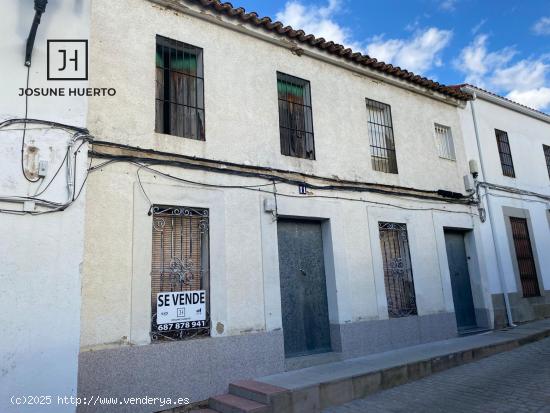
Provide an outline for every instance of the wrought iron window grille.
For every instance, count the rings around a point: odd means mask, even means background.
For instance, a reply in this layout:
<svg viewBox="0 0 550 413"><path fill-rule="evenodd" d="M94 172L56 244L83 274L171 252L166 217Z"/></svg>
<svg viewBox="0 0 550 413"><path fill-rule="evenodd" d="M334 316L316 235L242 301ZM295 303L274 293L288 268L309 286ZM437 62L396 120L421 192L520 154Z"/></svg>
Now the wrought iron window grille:
<svg viewBox="0 0 550 413"><path fill-rule="evenodd" d="M292 76L283 73L277 72L277 83L279 115L281 154L301 158L315 160L315 151L313 127L311 97L311 89L309 81Z"/></svg>
<svg viewBox="0 0 550 413"><path fill-rule="evenodd" d="M550 146L546 145L543 144L543 149L546 161L547 168L549 177L550 179Z"/></svg>
<svg viewBox="0 0 550 413"><path fill-rule="evenodd" d="M371 161L373 170L382 172L398 174L393 126L390 106L386 104L366 98L366 103L368 118L368 132L370 141Z"/></svg>
<svg viewBox="0 0 550 413"><path fill-rule="evenodd" d="M205 120L203 58L203 49L191 45L157 35L156 52L156 119L155 128L156 132L199 140L205 140Z"/></svg>
<svg viewBox="0 0 550 413"><path fill-rule="evenodd" d="M153 341L164 340L178 340L204 336L209 336L210 332L209 243L209 211L205 209L184 207L160 206L152 207L152 247L151 290L151 337ZM171 326L169 330L161 328L157 324L157 294L164 292L196 291L197 290L206 290L206 311L205 322L195 326Z"/></svg>
<svg viewBox="0 0 550 413"><path fill-rule="evenodd" d="M452 160L456 160L456 156L455 151L454 144L451 132L451 128L440 124L435 124L435 131L439 152L439 156L442 158Z"/></svg>
<svg viewBox="0 0 550 413"><path fill-rule="evenodd" d="M515 173L513 161L507 132L495 129L495 133L503 175L510 177L515 178Z"/></svg>
<svg viewBox="0 0 550 413"><path fill-rule="evenodd" d="M407 229L406 224L385 222L379 222L379 233L383 259L384 277L388 309L389 316L392 318L404 317L417 314L416 298L415 294L411 260L410 255Z"/></svg>
<svg viewBox="0 0 550 413"><path fill-rule="evenodd" d="M524 297L533 297L540 296L540 291L535 263L529 233L528 224L526 218L510 217L510 221L512 230L512 234L522 289Z"/></svg>

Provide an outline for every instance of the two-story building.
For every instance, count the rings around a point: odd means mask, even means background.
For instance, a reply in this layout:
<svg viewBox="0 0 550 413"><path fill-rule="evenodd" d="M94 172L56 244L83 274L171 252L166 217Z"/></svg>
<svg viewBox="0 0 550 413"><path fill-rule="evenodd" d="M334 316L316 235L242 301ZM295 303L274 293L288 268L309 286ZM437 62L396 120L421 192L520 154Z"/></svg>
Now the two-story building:
<svg viewBox="0 0 550 413"><path fill-rule="evenodd" d="M79 376L79 395L186 397L193 403L225 390L229 381L451 337L459 331L493 327L493 304L484 255L477 253L483 238L475 194L465 190L464 177L470 174L460 115L470 95L361 54L230 5L208 0L111 1L97 0L91 4L90 82L116 84L118 94L110 99L90 98L87 126L96 138L90 153L93 160L87 184ZM161 406L123 406L120 411L161 411ZM81 411L100 409L81 405Z"/></svg>
<svg viewBox="0 0 550 413"><path fill-rule="evenodd" d="M468 157L477 161L479 165L479 183L480 207L486 221L481 227L483 240L481 253L485 258L488 283L493 302L495 327L542 318L550 316L550 192L550 116L471 85L464 85L456 87L474 97L460 113Z"/></svg>

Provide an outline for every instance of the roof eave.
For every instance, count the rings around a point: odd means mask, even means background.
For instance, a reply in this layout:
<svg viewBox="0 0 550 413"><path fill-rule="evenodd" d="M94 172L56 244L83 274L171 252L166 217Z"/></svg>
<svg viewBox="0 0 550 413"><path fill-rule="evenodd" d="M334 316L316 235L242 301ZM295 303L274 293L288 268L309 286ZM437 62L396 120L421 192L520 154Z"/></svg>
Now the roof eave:
<svg viewBox="0 0 550 413"><path fill-rule="evenodd" d="M472 95L474 100L477 98L493 103L497 105L517 112L550 124L550 116L544 113L528 107L484 90L471 85L464 85L459 89L464 92Z"/></svg>

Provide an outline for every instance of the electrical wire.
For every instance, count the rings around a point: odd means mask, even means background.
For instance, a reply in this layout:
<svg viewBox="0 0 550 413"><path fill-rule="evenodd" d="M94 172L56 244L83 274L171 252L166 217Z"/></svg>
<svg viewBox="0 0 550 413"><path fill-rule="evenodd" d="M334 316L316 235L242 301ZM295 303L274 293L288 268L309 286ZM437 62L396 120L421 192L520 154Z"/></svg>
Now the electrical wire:
<svg viewBox="0 0 550 413"><path fill-rule="evenodd" d="M272 192L261 188L274 185L274 181L268 184L254 185L227 185L204 183L174 176L155 169L146 164L129 161L128 163L138 167L136 171L138 178L138 182L142 191L149 202L150 208L153 205L143 186L143 184L139 175L139 171L143 169L153 174L157 174L173 180L199 186L226 189L240 189L247 190L269 194L275 196L304 199L313 198L340 200L350 201L382 206L391 207L404 210L417 211L433 211L466 214L472 216L480 216L474 212L462 211L455 211L442 208L422 208L408 207L382 202L346 197L323 195L297 195L281 193L275 189Z"/></svg>
<svg viewBox="0 0 550 413"><path fill-rule="evenodd" d="M21 169L22 173L26 180L32 183L38 182L40 180L40 176L36 179L32 179L27 176L24 165L24 157L25 141L27 129L26 130L27 122L24 122L23 132L22 136L21 145ZM27 119L28 117L28 100L29 96L25 92L25 114L24 118ZM30 66L27 66L26 89L30 88L29 87L30 81Z"/></svg>

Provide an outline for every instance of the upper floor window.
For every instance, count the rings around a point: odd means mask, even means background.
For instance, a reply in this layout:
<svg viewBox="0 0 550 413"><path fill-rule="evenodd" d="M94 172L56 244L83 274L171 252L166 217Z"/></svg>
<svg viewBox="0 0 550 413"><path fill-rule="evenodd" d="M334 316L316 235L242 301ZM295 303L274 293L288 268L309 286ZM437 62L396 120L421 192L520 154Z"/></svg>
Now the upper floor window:
<svg viewBox="0 0 550 413"><path fill-rule="evenodd" d="M193 46L157 35L156 42L156 121L155 128L156 132L200 140L205 140L203 60L203 52L201 48Z"/></svg>
<svg viewBox="0 0 550 413"><path fill-rule="evenodd" d="M543 144L543 149L546 161L548 173L550 178L550 146L546 145Z"/></svg>
<svg viewBox="0 0 550 413"><path fill-rule="evenodd" d="M496 138L502 169L503 175L510 177L515 178L515 174L511 151L507 132L495 129Z"/></svg>
<svg viewBox="0 0 550 413"><path fill-rule="evenodd" d="M284 155L314 160L315 156L310 85L309 81L278 72L277 73L277 79L281 152Z"/></svg>
<svg viewBox="0 0 550 413"><path fill-rule="evenodd" d="M370 141L371 156L372 168L377 171L392 173L398 173L391 113L391 107L386 104L369 99L365 99L368 113L368 129Z"/></svg>
<svg viewBox="0 0 550 413"><path fill-rule="evenodd" d="M446 126L435 124L435 131L437 143L439 150L439 157L451 160L455 160L456 158L454 145L450 128Z"/></svg>

